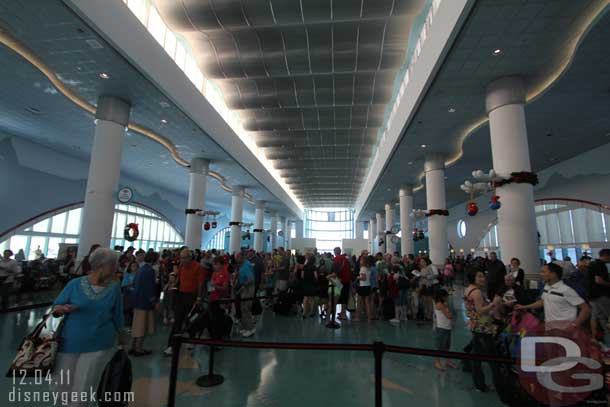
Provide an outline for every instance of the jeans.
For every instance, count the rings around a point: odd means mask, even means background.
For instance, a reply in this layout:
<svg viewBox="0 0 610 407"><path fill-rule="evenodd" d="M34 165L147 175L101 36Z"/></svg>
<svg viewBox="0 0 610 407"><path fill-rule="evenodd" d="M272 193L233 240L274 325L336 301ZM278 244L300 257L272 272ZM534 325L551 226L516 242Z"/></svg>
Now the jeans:
<svg viewBox="0 0 610 407"><path fill-rule="evenodd" d="M194 304L197 297L197 293L191 293L177 292L174 313L174 321L168 340L168 346L171 346L171 342L174 335L181 333L183 329L183 325L185 321L187 316L192 309Z"/></svg>
<svg viewBox="0 0 610 407"><path fill-rule="evenodd" d="M473 332L472 349L472 354L487 355L493 356L497 355L496 346L493 336L490 334L485 334ZM485 377L482 368L482 362L474 360L472 362L472 375L475 388L482 390L486 388ZM500 385L500 373L496 362L488 362L492 371L492 378L495 388L498 389Z"/></svg>

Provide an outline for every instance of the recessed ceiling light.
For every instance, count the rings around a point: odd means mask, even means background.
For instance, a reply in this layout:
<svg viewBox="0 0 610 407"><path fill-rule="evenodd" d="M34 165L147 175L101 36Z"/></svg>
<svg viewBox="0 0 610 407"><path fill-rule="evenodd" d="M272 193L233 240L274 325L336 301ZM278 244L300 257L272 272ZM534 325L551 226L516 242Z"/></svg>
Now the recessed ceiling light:
<svg viewBox="0 0 610 407"><path fill-rule="evenodd" d="M422 148L427 148L427 145L426 144L422 144L421 147Z"/></svg>
<svg viewBox="0 0 610 407"><path fill-rule="evenodd" d="M103 72L99 74L99 77L103 79L109 79L110 77L107 73Z"/></svg>
<svg viewBox="0 0 610 407"><path fill-rule="evenodd" d="M493 49L495 50L491 53L495 56L498 56L502 54L503 52L502 50L498 48L499 49Z"/></svg>
<svg viewBox="0 0 610 407"><path fill-rule="evenodd" d="M448 109L448 112L451 113L455 113L456 111L456 109L452 107Z"/></svg>
<svg viewBox="0 0 610 407"><path fill-rule="evenodd" d="M166 124L169 122L165 119L161 119L161 123Z"/></svg>
<svg viewBox="0 0 610 407"><path fill-rule="evenodd" d="M406 164L411 165L414 163L411 161L410 161Z"/></svg>

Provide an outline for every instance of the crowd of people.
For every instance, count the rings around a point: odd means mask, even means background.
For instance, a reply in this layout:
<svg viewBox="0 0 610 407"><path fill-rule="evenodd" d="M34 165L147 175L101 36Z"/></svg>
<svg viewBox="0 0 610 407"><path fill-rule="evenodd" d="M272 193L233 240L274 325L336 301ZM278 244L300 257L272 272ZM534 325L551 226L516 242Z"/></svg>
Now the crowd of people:
<svg viewBox="0 0 610 407"><path fill-rule="evenodd" d="M293 253L281 247L271 253L258 253L253 250L244 250L230 255L216 250L204 251L183 247L160 252L129 249L119 252L95 245L78 265L70 261L72 277L57 298L53 309L56 316L69 315L63 326L59 365L83 370L74 386L84 386L99 380L99 367L108 362L117 339L134 357L149 356L153 351L145 347L146 338L155 333L155 324L159 321L170 327L165 355L172 355L172 337L185 332L195 336L206 328L211 337L221 338L229 333L218 330L216 322L224 316L230 317L242 337L250 337L256 334L256 303L280 313L279 303L288 302L287 315L295 315L303 319L311 318L349 320L353 322L383 320L397 326L409 320L433 323L436 349L449 350L457 313L455 300L462 297L472 339L463 350L480 354L498 355L496 335L508 324L513 313L544 309L534 317L550 324L559 322L588 328L593 338L602 344L610 313L610 249L601 250L597 260L584 256L572 270L562 262L554 261L543 265L540 275L544 283L541 292L525 287L525 273L516 257L506 266L493 252L487 257L458 256L447 258L444 265L435 267L427 256L405 255L361 252L359 256L348 256L337 247L333 253ZM480 361L470 365L475 389L486 392L487 387ZM16 264L8 250L0 263L0 276L13 276ZM189 330L195 312L207 314L202 330ZM436 359L433 366L439 370L457 367L452 361ZM492 363L492 378L497 389L498 368Z"/></svg>

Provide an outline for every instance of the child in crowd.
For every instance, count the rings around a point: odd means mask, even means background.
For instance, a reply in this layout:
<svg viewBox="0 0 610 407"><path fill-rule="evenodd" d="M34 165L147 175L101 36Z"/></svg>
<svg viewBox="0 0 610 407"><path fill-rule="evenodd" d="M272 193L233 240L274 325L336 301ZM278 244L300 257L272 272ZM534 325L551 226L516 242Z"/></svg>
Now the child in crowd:
<svg viewBox="0 0 610 407"><path fill-rule="evenodd" d="M168 276L167 282L164 287L163 292L163 324L168 325L173 324L174 320L174 307L175 299L178 288L178 280L176 272L171 272Z"/></svg>
<svg viewBox="0 0 610 407"><path fill-rule="evenodd" d="M435 293L434 300L434 322L433 326L435 330L435 338L437 349L442 351L446 351L450 350L451 344L451 333L453 322L453 316L447 303L448 299L448 292L444 289L440 289ZM440 371L445 370L440 358L436 358L434 366ZM456 366L451 360L447 359L445 364L449 367L456 368Z"/></svg>

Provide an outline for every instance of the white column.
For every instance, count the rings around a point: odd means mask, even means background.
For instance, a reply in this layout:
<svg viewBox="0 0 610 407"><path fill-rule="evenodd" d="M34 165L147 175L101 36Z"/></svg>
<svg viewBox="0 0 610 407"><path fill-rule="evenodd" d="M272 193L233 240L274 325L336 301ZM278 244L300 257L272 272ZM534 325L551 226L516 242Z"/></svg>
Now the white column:
<svg viewBox="0 0 610 407"><path fill-rule="evenodd" d="M254 250L257 252L263 252L263 239L264 219L264 215L265 201L256 201L255 214L254 239Z"/></svg>
<svg viewBox="0 0 610 407"><path fill-rule="evenodd" d="M446 205L445 190L445 181L444 160L442 155L438 154L431 154L426 157L425 168L426 191L427 207L428 210L437 209L444 210ZM427 218L428 222L429 246L429 257L433 264L437 266L442 266L448 256L447 220L447 216L439 215L432 215Z"/></svg>
<svg viewBox="0 0 610 407"><path fill-rule="evenodd" d="M285 246L286 250L290 250L291 246L291 238L292 222L289 220L288 219L286 223L285 240Z"/></svg>
<svg viewBox="0 0 610 407"><path fill-rule="evenodd" d="M297 220L295 224L296 228L296 238L302 239L304 236L304 224L302 220Z"/></svg>
<svg viewBox="0 0 610 407"><path fill-rule="evenodd" d="M369 235L370 253L372 254L376 253L376 250L375 237L377 233L376 227L376 223L374 218L373 218L369 220Z"/></svg>
<svg viewBox="0 0 610 407"><path fill-rule="evenodd" d="M413 204L412 187L406 186L401 188L399 192L400 217L401 235L401 255L414 254L414 246L411 234L413 227L412 219L410 215L413 209Z"/></svg>
<svg viewBox="0 0 610 407"><path fill-rule="evenodd" d="M364 226L364 222L360 221L357 220L355 223L355 239L363 239Z"/></svg>
<svg viewBox="0 0 610 407"><path fill-rule="evenodd" d="M511 172L531 171L531 167L524 107L525 99L524 85L519 77L507 77L492 82L487 89L486 107L489 117L492 153L494 170L501 176L509 176ZM497 211L500 254L506 264L513 257L519 258L527 277L537 279L540 270L537 239L537 230L534 206L533 185L524 184L507 184L497 189L496 193L500 196L501 208Z"/></svg>
<svg viewBox="0 0 610 407"><path fill-rule="evenodd" d="M230 225L230 241L229 252L233 254L241 249L242 231L241 223L243 218L243 206L244 188L240 186L234 186L232 194L231 220Z"/></svg>
<svg viewBox="0 0 610 407"><path fill-rule="evenodd" d="M385 214L386 222L385 227L386 235L385 233L386 247L386 253L393 254L396 250L396 244L391 241L392 235L387 233L391 230L394 225L394 209L392 204L388 203L389 204L385 204Z"/></svg>
<svg viewBox="0 0 610 407"><path fill-rule="evenodd" d="M191 162L189 178L189 188L188 205L187 209L197 209L204 210L207 185L207 176L209 165L209 161L199 158L194 158ZM186 222L185 245L192 249L200 249L202 241L202 230L203 218L195 214L186 214Z"/></svg>
<svg viewBox="0 0 610 407"><path fill-rule="evenodd" d="M384 242L381 246L381 244L379 244L379 238L383 239L385 243L385 241L385 235L383 218L381 213L376 213L377 238L377 250L380 252L385 253L385 244Z"/></svg>
<svg viewBox="0 0 610 407"><path fill-rule="evenodd" d="M282 216L280 220L281 222L281 226L283 237L282 242L282 246L286 249L288 249L288 235L287 237L288 222L287 218L283 217Z"/></svg>
<svg viewBox="0 0 610 407"><path fill-rule="evenodd" d="M270 233L271 237L272 249L276 249L278 248L277 235L278 229L277 231L278 220L278 216L277 212L272 213Z"/></svg>
<svg viewBox="0 0 610 407"><path fill-rule="evenodd" d="M98 100L95 132L92 149L83 210L81 221L81 229L78 253L79 259L87 255L92 245L97 244L107 247L110 243L112 232L114 217L115 195L120 176L121 162L124 132L129 120L130 105L124 101L110 96L101 96ZM118 225L121 229L125 225Z"/></svg>

